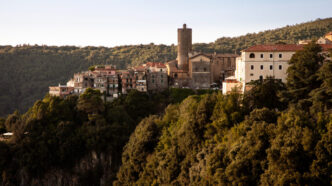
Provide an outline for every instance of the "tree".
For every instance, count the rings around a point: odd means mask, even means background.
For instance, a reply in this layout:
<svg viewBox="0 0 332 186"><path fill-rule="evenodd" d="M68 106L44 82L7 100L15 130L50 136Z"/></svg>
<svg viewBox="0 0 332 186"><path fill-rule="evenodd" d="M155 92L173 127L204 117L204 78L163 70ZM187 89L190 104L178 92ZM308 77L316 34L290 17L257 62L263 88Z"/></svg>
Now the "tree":
<svg viewBox="0 0 332 186"><path fill-rule="evenodd" d="M104 111L104 106L103 102L101 98L102 95L99 90L95 90L90 88L88 88L79 98L77 106L78 110L86 112L88 114L96 114L100 113Z"/></svg>
<svg viewBox="0 0 332 186"><path fill-rule="evenodd" d="M289 67L287 70L288 75L287 78L287 88L291 98L291 102L295 103L302 99L307 99L311 90L318 88L321 84L321 80L318 79L317 71L323 63L324 57L321 55L322 49L318 44L312 42L305 46L304 46L303 50L298 51L294 54L289 62Z"/></svg>
<svg viewBox="0 0 332 186"><path fill-rule="evenodd" d="M314 112L321 111L327 111L331 109L332 107L332 61L330 60L329 60L325 62L317 72L318 80L322 81L322 83L320 87L311 91L310 94L312 102L313 100L313 105L312 109ZM332 55L332 51L330 55L331 57Z"/></svg>
<svg viewBox="0 0 332 186"><path fill-rule="evenodd" d="M276 108L280 110L282 110L286 107L285 103L281 102L279 96L279 92L285 90L285 85L279 80L275 79L272 77L268 77L262 81L258 80L248 83L253 86L252 89L244 94L244 103L248 108L250 111L256 108L261 108L265 107L270 109L274 109Z"/></svg>

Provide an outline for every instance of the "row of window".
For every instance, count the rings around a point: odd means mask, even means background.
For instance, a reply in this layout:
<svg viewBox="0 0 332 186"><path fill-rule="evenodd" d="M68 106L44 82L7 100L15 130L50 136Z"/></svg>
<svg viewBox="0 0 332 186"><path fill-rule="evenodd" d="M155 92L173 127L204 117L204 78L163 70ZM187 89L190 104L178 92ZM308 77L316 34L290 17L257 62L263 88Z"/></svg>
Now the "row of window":
<svg viewBox="0 0 332 186"><path fill-rule="evenodd" d="M152 79L152 83L155 83L155 81L156 80ZM163 79L161 79L161 83L163 83Z"/></svg>
<svg viewBox="0 0 332 186"><path fill-rule="evenodd" d="M264 69L264 65L260 65L260 69L263 70ZM251 65L251 70L254 70L254 65ZM273 70L273 65L270 65L270 70ZM282 70L282 65L279 65L279 70Z"/></svg>
<svg viewBox="0 0 332 186"><path fill-rule="evenodd" d="M114 88L118 87L118 84L109 84L109 87L112 88L113 87ZM94 84L94 87L104 87L104 84Z"/></svg>
<svg viewBox="0 0 332 186"><path fill-rule="evenodd" d="M249 58L255 58L255 54L254 53L250 53ZM264 58L264 54L260 54L260 58ZM273 54L270 54L270 58L273 58ZM279 58L282 58L282 54L279 54Z"/></svg>
<svg viewBox="0 0 332 186"><path fill-rule="evenodd" d="M195 72L198 72L199 71L197 67L195 68ZM203 68L204 72L208 71L207 70L207 68Z"/></svg>
<svg viewBox="0 0 332 186"><path fill-rule="evenodd" d="M263 76L261 74L259 77L260 80L263 80ZM251 72L250 76L254 76L253 72L252 74ZM283 80L279 79L277 80L281 81ZM251 81L253 81L252 79Z"/></svg>
<svg viewBox="0 0 332 186"><path fill-rule="evenodd" d="M153 75L150 77L154 78L156 76ZM163 75L159 76L162 78L163 78Z"/></svg>

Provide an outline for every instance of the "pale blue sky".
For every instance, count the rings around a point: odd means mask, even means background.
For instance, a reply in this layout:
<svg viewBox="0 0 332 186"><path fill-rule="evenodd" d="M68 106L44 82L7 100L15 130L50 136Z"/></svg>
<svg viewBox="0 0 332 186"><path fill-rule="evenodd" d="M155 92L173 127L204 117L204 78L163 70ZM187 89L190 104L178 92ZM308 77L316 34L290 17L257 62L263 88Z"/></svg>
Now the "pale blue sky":
<svg viewBox="0 0 332 186"><path fill-rule="evenodd" d="M135 44L147 44L152 42L156 44L177 44L176 29L186 23L193 31L193 42L212 42L223 36L237 36L260 31L313 20L320 18L332 17L331 8L332 0L231 0L111 0L0 0L0 45L34 44L92 46L113 46Z"/></svg>

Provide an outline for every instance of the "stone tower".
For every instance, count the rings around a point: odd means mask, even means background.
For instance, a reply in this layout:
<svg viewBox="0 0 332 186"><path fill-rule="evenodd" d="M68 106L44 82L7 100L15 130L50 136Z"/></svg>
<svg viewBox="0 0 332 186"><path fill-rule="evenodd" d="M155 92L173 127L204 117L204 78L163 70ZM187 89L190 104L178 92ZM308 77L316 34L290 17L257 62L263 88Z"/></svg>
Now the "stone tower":
<svg viewBox="0 0 332 186"><path fill-rule="evenodd" d="M188 53L192 51L192 29L188 28L186 28L186 24L184 24L183 27L178 29L178 55L177 53L178 69L181 70L188 71L188 66L189 60Z"/></svg>

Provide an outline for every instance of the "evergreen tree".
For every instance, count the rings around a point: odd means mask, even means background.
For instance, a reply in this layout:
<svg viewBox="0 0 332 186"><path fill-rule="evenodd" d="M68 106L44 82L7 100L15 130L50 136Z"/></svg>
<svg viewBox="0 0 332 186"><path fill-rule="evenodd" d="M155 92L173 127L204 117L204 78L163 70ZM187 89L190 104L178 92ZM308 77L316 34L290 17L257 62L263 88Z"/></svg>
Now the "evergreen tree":
<svg viewBox="0 0 332 186"><path fill-rule="evenodd" d="M322 81L318 79L317 72L320 67L323 63L324 58L322 54L321 55L322 49L318 44L312 42L305 46L303 50L298 51L294 54L289 62L289 66L287 70L288 75L287 78L287 86L292 102L296 102L302 99L307 99L311 90L315 89L319 87Z"/></svg>
<svg viewBox="0 0 332 186"><path fill-rule="evenodd" d="M265 107L271 109L277 108L277 109L281 110L285 108L285 103L281 102L279 96L279 92L285 90L285 85L279 80L275 79L272 77L268 77L262 81L261 80L257 80L249 83L249 85L253 86L251 90L245 93L244 98L244 103L248 108L250 111L256 108L261 108Z"/></svg>

